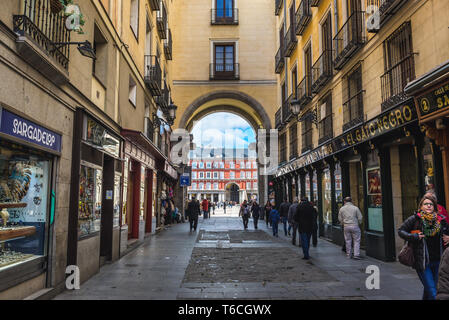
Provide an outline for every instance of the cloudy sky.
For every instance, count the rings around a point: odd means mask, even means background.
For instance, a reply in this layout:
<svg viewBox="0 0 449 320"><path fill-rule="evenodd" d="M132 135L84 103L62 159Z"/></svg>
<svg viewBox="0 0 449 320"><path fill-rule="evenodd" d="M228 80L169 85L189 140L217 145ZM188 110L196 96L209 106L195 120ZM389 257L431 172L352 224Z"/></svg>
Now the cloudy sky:
<svg viewBox="0 0 449 320"><path fill-rule="evenodd" d="M255 132L247 121L237 115L230 113L219 112L207 116L194 123L193 129L191 133L194 135L194 142L198 148L199 147L221 148L223 145L227 148L248 148L249 144L256 141Z"/></svg>

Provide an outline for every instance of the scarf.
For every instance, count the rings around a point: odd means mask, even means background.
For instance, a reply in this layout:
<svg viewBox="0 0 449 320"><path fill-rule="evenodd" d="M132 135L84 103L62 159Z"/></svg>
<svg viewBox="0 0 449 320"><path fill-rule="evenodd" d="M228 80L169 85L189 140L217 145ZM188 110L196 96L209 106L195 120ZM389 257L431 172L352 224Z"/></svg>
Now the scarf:
<svg viewBox="0 0 449 320"><path fill-rule="evenodd" d="M437 215L435 212L431 213L425 213L424 211L420 210L419 215L422 221L423 225L423 232L426 237L432 237L439 233L440 232L441 224L437 217Z"/></svg>

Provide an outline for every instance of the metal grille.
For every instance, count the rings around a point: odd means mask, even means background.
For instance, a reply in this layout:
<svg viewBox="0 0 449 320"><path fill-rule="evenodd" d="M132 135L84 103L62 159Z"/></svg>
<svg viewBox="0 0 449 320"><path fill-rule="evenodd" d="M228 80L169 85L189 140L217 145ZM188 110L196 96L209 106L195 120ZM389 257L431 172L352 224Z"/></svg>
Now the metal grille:
<svg viewBox="0 0 449 320"><path fill-rule="evenodd" d="M302 153L303 153L312 149L312 134L313 130L312 125L312 121L309 119L303 121L301 125L302 131L302 150L301 148Z"/></svg>
<svg viewBox="0 0 449 320"><path fill-rule="evenodd" d="M297 123L295 123L290 127L289 131L290 137L290 159L291 159L295 158L298 154L297 153L298 146L297 145Z"/></svg>
<svg viewBox="0 0 449 320"><path fill-rule="evenodd" d="M321 100L318 106L319 134L319 144L320 144L332 138L333 134L332 101L332 94L330 93L322 100Z"/></svg>
<svg viewBox="0 0 449 320"><path fill-rule="evenodd" d="M279 137L279 141L280 159L280 163L282 163L286 161L287 160L286 155L287 155L286 140L286 134L284 131Z"/></svg>
<svg viewBox="0 0 449 320"><path fill-rule="evenodd" d="M343 81L343 116L344 120L343 131L345 131L360 123L364 121L363 104L363 96L362 79L361 66L359 63L345 78Z"/></svg>

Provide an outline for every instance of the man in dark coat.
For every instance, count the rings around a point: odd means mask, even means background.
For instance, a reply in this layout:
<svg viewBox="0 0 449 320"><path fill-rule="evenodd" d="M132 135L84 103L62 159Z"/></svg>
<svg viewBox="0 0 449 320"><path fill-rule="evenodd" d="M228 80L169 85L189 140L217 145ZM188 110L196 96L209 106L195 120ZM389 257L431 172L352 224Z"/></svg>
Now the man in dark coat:
<svg viewBox="0 0 449 320"><path fill-rule="evenodd" d="M437 289L437 294L436 299L439 300L449 300L449 249L446 249L443 254L441 259L441 263L439 269L439 273Z"/></svg>
<svg viewBox="0 0 449 320"><path fill-rule="evenodd" d="M300 203L297 208L294 216L294 220L298 223L298 228L300 235L301 239L301 243L304 256L303 259L307 260L310 259L309 252L310 242L311 236L313 232L314 226L314 219L316 219L316 212L308 200L307 197L303 197Z"/></svg>
<svg viewBox="0 0 449 320"><path fill-rule="evenodd" d="M196 231L197 226L198 222L198 218L200 211L200 206L199 202L195 199L195 196L193 196L191 201L188 203L187 212L190 224L190 233L192 230Z"/></svg>
<svg viewBox="0 0 449 320"><path fill-rule="evenodd" d="M288 202L286 198L284 198L284 200L281 204L279 209L279 213L281 218L281 220L284 225L284 231L286 237L288 233L287 231L288 217L288 212L291 204Z"/></svg>

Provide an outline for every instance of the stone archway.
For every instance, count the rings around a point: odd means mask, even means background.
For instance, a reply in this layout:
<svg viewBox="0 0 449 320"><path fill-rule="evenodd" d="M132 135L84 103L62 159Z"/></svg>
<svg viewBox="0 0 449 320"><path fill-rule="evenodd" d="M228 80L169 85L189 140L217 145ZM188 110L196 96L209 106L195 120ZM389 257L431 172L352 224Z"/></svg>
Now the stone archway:
<svg viewBox="0 0 449 320"><path fill-rule="evenodd" d="M238 203L240 202L240 198L239 194L240 190L239 186L235 183L230 183L226 185L225 192L225 200L229 202L229 201Z"/></svg>

